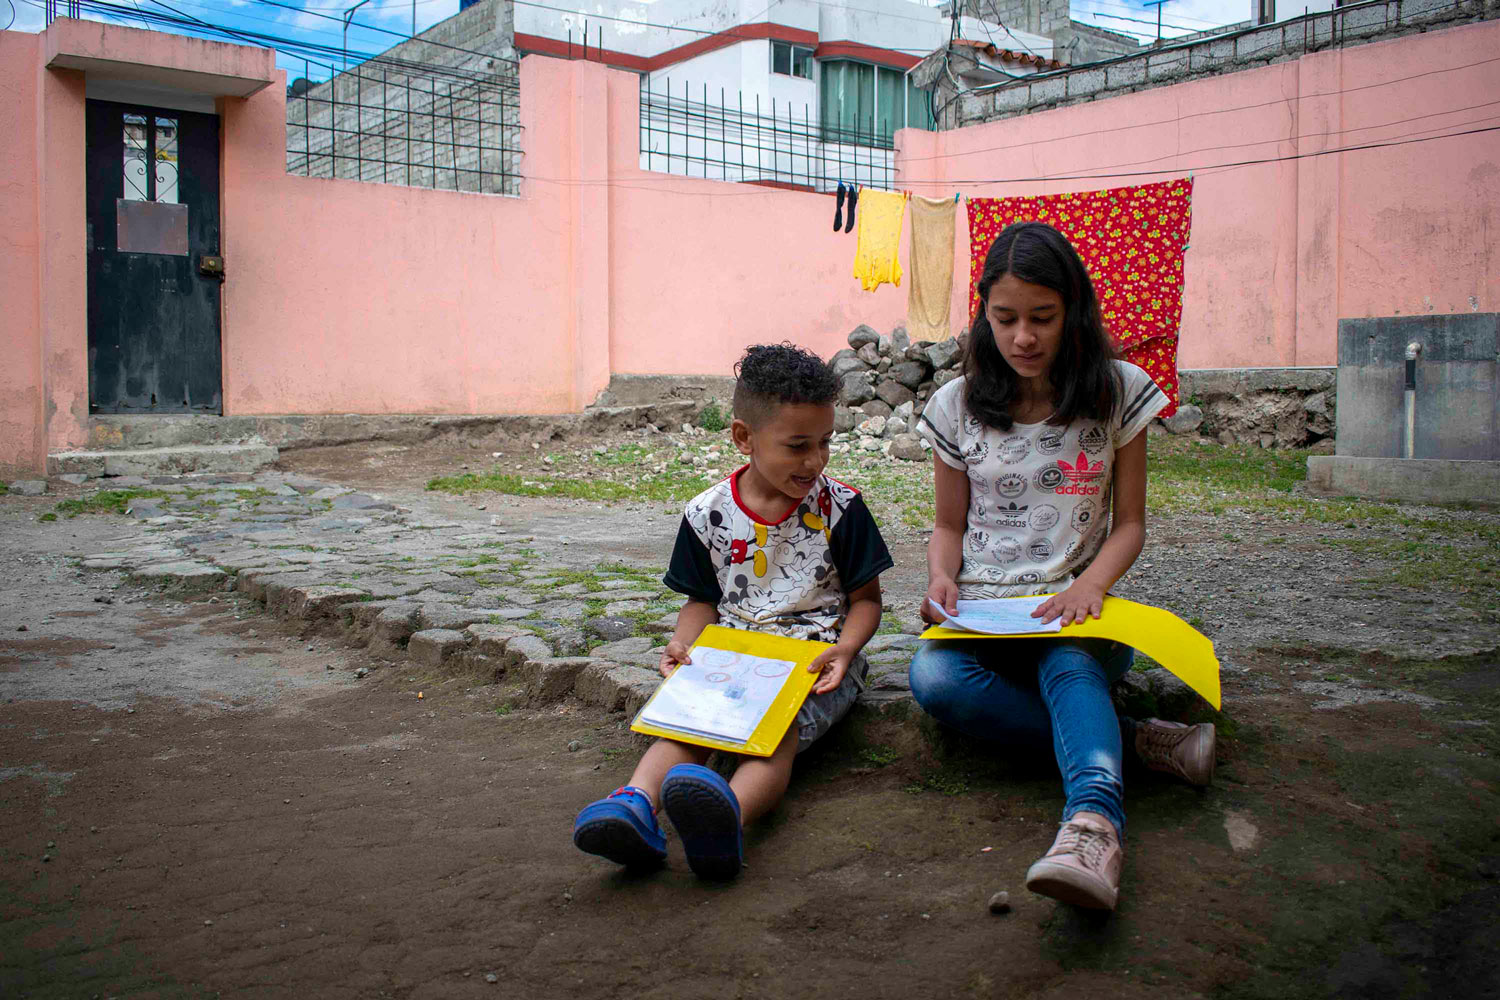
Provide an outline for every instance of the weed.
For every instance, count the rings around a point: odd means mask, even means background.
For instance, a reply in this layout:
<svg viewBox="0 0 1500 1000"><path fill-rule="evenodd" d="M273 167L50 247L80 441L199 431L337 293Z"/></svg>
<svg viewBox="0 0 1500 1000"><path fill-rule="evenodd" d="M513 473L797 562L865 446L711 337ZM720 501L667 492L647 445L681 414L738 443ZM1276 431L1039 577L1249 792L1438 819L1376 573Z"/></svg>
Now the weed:
<svg viewBox="0 0 1500 1000"><path fill-rule="evenodd" d="M498 704L494 708L494 712L498 717L503 717L511 713L515 707L512 702L508 701Z"/></svg>
<svg viewBox="0 0 1500 1000"><path fill-rule="evenodd" d="M471 568L476 566L497 563L499 560L497 556L485 553L472 558L459 560L457 565L461 567Z"/></svg>
<svg viewBox="0 0 1500 1000"><path fill-rule="evenodd" d="M860 759L870 766L879 767L885 767L900 759L901 754L893 748L883 745L878 745L864 748L860 754Z"/></svg>
<svg viewBox="0 0 1500 1000"><path fill-rule="evenodd" d="M0 496L4 496L8 494L9 490L9 484L3 481L0 481Z"/></svg>
<svg viewBox="0 0 1500 1000"><path fill-rule="evenodd" d="M946 771L934 771L926 774L919 781L908 784L904 789L910 794L919 794L925 791L931 791L950 797L966 794L970 791L970 785L963 777Z"/></svg>
<svg viewBox="0 0 1500 1000"><path fill-rule="evenodd" d="M713 484L708 477L700 475L658 474L646 473L627 483L593 477L553 477L529 479L517 474L496 472L480 475L471 473L453 477L442 477L431 480L427 485L428 490L456 493L489 492L530 497L556 497L597 501L645 500L685 502Z"/></svg>
<svg viewBox="0 0 1500 1000"><path fill-rule="evenodd" d="M157 498L169 496L166 492L159 490L133 489L100 491L84 498L64 500L58 503L55 508L56 512L71 518L81 514L102 513L125 514L132 500L144 498Z"/></svg>
<svg viewBox="0 0 1500 1000"><path fill-rule="evenodd" d="M729 426L729 416L719 405L717 401L710 400L700 412L697 423L700 428L710 432L720 432Z"/></svg>
<svg viewBox="0 0 1500 1000"><path fill-rule="evenodd" d="M53 522L57 521L57 514L50 511L39 516L38 521L43 522Z"/></svg>

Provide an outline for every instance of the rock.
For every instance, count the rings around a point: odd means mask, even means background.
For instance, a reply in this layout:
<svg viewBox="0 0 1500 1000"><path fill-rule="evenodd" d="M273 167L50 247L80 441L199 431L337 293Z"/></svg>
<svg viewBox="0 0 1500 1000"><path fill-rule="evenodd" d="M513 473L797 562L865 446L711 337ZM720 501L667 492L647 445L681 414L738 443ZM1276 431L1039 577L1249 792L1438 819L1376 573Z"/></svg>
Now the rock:
<svg viewBox="0 0 1500 1000"><path fill-rule="evenodd" d="M883 376L888 372L891 366L890 360L883 357L876 367L876 371Z"/></svg>
<svg viewBox="0 0 1500 1000"><path fill-rule="evenodd" d="M868 418L859 424L856 429L862 436L879 437L883 435L886 423L886 418L878 416Z"/></svg>
<svg viewBox="0 0 1500 1000"><path fill-rule="evenodd" d="M528 659L510 670L510 675L524 685L524 697L527 703L535 705L555 703L570 694L580 673L594 661L586 657Z"/></svg>
<svg viewBox="0 0 1500 1000"><path fill-rule="evenodd" d="M873 368L880 362L881 358L878 348L875 343L868 343L858 349L856 353L857 358Z"/></svg>
<svg viewBox="0 0 1500 1000"><path fill-rule="evenodd" d="M856 424L856 419L854 411L848 407L836 406L835 410L834 431L841 433L845 433L853 429Z"/></svg>
<svg viewBox="0 0 1500 1000"><path fill-rule="evenodd" d="M989 912L996 915L1007 913L1011 910L1009 899L1008 892L1002 890L994 894L990 899L988 905Z"/></svg>
<svg viewBox="0 0 1500 1000"><path fill-rule="evenodd" d="M859 447L863 450L869 452L877 452L881 451L883 446L881 441L875 438L866 436L859 439Z"/></svg>
<svg viewBox="0 0 1500 1000"><path fill-rule="evenodd" d="M132 579L142 583L155 584L165 589L184 592L195 592L221 589L227 575L219 568L205 563L188 560L147 565L130 573Z"/></svg>
<svg viewBox="0 0 1500 1000"><path fill-rule="evenodd" d="M627 619L616 617L605 616L586 619L583 623L583 629L586 635L596 637L607 642L624 639L632 635L634 628L634 623Z"/></svg>
<svg viewBox="0 0 1500 1000"><path fill-rule="evenodd" d="M1144 676L1156 698L1157 712L1160 718L1173 720L1181 718L1198 705L1200 698L1187 684L1165 669L1157 667L1144 672Z"/></svg>
<svg viewBox="0 0 1500 1000"><path fill-rule="evenodd" d="M886 423L884 430L883 436L893 438L902 434L909 432L910 428L908 422L896 416L892 416Z"/></svg>
<svg viewBox="0 0 1500 1000"><path fill-rule="evenodd" d="M864 372L870 370L870 366L850 352L849 356L837 359L829 365L835 377L842 379L846 374Z"/></svg>
<svg viewBox="0 0 1500 1000"><path fill-rule="evenodd" d="M868 344L879 344L880 336L877 331L865 324L861 324L850 333L847 339L850 348L857 350Z"/></svg>
<svg viewBox="0 0 1500 1000"><path fill-rule="evenodd" d="M895 407L891 416L906 423L909 427L913 425L915 413L916 404L912 402L908 402Z"/></svg>
<svg viewBox="0 0 1500 1000"><path fill-rule="evenodd" d="M860 407L860 411L864 416L860 418L878 416L889 418L893 413L893 408L883 400L876 399L869 402Z"/></svg>
<svg viewBox="0 0 1500 1000"><path fill-rule="evenodd" d="M887 379L880 382L875 391L877 396L893 408L904 403L915 401L915 393L904 385L894 380Z"/></svg>
<svg viewBox="0 0 1500 1000"><path fill-rule="evenodd" d="M588 638L580 627L572 626L565 626L549 632L548 639L556 651L563 656L575 656L582 655L587 652L588 644Z"/></svg>
<svg viewBox="0 0 1500 1000"><path fill-rule="evenodd" d="M962 371L958 369L948 369L935 372L933 379L934 390L943 386L954 379L962 376Z"/></svg>
<svg viewBox="0 0 1500 1000"><path fill-rule="evenodd" d="M325 585L314 585L306 587L293 588L286 605L286 613L291 617L308 621L336 615L339 606L370 596L365 591L353 588Z"/></svg>
<svg viewBox="0 0 1500 1000"><path fill-rule="evenodd" d="M884 358L889 358L892 353L892 339L887 335L881 334L876 346L879 354Z"/></svg>
<svg viewBox="0 0 1500 1000"><path fill-rule="evenodd" d="M893 438L890 455L894 458L909 461L926 461L927 453L919 436L913 433L908 432L899 434Z"/></svg>
<svg viewBox="0 0 1500 1000"><path fill-rule="evenodd" d="M953 337L931 345L927 348L927 359L933 369L939 371L949 368L959 363L962 353L957 341Z"/></svg>
<svg viewBox="0 0 1500 1000"><path fill-rule="evenodd" d="M451 629L426 629L412 634L408 644L408 653L412 661L421 665L431 667L441 667L449 659L467 646L468 638L465 633Z"/></svg>
<svg viewBox="0 0 1500 1000"><path fill-rule="evenodd" d="M916 361L902 361L891 366L889 373L891 378L905 387L913 391L917 390L926 377L928 369L926 365Z"/></svg>
<svg viewBox="0 0 1500 1000"><path fill-rule="evenodd" d="M903 358L911 343L908 332L904 325L898 325L893 330L890 336L891 346L890 354L894 358Z"/></svg>
<svg viewBox="0 0 1500 1000"><path fill-rule="evenodd" d="M903 354L904 360L920 363L926 366L930 366L927 352L930 345L926 342L912 343Z"/></svg>
<svg viewBox="0 0 1500 1000"><path fill-rule="evenodd" d="M574 680L574 694L583 701L602 707L609 711L626 710L634 701L633 711L647 700L663 679L654 669L603 661L596 658Z"/></svg>
<svg viewBox="0 0 1500 1000"><path fill-rule="evenodd" d="M1174 434L1187 434L1196 433L1203 423L1204 419L1203 411L1197 405L1186 403L1179 406L1177 412L1170 417L1164 418L1163 423L1167 430Z"/></svg>
<svg viewBox="0 0 1500 1000"><path fill-rule="evenodd" d="M498 975L492 972L485 975L485 981L489 984L498 984Z"/></svg>
<svg viewBox="0 0 1500 1000"><path fill-rule="evenodd" d="M80 473L68 473L55 477L59 480L74 485L82 485L89 478L86 474Z"/></svg>
<svg viewBox="0 0 1500 1000"><path fill-rule="evenodd" d="M875 392L868 376L864 372L845 374L841 380L840 397L845 406L857 406L874 398Z"/></svg>
<svg viewBox="0 0 1500 1000"><path fill-rule="evenodd" d="M331 505L333 509L374 510L385 510L390 511L395 509L393 504L381 501L362 493L345 493L332 498ZM318 498L316 493L313 498Z"/></svg>

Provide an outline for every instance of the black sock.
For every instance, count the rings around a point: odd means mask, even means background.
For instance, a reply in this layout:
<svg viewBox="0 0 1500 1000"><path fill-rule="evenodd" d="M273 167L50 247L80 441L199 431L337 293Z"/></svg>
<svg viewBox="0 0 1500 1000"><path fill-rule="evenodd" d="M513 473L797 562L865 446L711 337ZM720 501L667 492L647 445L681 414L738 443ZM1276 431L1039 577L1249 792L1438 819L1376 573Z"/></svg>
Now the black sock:
<svg viewBox="0 0 1500 1000"><path fill-rule="evenodd" d="M837 232L843 228L843 222L842 213L846 191L844 183L840 182L837 191L837 198L836 209L833 226L833 231Z"/></svg>
<svg viewBox="0 0 1500 1000"><path fill-rule="evenodd" d="M855 209L858 197L858 188L851 186L849 192L848 207L849 211L844 231L849 232L853 229L855 222Z"/></svg>

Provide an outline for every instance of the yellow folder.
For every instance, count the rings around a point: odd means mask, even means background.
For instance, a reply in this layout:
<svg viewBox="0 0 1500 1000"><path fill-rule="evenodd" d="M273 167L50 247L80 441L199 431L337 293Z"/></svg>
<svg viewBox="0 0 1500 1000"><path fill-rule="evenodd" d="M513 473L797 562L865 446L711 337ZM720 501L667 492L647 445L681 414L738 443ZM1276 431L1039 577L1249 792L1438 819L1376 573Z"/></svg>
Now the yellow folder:
<svg viewBox="0 0 1500 1000"><path fill-rule="evenodd" d="M746 742L742 744L655 725L642 720L652 704L674 681L670 675L641 709L631 727L633 731L736 753L766 757L774 753L819 675L807 670L813 660L832 644L794 639L781 636L713 625L705 628L693 645L779 660L791 661L794 665L777 696Z"/></svg>
<svg viewBox="0 0 1500 1000"><path fill-rule="evenodd" d="M1111 596L1105 596L1100 618L1064 626L1059 632L996 635L932 626L921 635L921 639L1022 639L1083 637L1112 639L1126 644L1154 659L1196 691L1217 710L1221 707L1220 668L1211 640L1172 613L1162 609Z"/></svg>

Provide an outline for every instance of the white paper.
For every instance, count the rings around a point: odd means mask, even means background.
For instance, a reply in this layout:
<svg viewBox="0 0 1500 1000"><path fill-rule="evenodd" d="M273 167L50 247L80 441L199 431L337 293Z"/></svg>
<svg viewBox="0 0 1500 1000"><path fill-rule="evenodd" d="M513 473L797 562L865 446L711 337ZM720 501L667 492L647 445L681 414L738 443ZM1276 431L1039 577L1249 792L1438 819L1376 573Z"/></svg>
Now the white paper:
<svg viewBox="0 0 1500 1000"><path fill-rule="evenodd" d="M1059 632L1062 626L1059 618L1045 624L1040 618L1032 618L1031 613L1054 595L1041 595L1036 597L982 600L960 600L956 601L957 617L949 617L945 609L929 598L929 604L944 618L943 627L978 633L1001 635L1047 633Z"/></svg>
<svg viewBox="0 0 1500 1000"><path fill-rule="evenodd" d="M747 742L784 686L795 664L791 661L765 658L743 653L705 647L694 647L689 653L690 663L678 666L662 686L640 717L649 724L736 743Z"/></svg>

